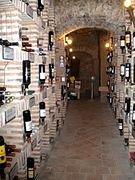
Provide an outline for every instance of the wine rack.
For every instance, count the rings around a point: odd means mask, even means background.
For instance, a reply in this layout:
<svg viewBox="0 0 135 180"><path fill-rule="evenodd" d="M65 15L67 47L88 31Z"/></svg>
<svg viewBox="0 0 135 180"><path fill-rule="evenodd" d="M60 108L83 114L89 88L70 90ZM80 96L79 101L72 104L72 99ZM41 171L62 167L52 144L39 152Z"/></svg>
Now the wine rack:
<svg viewBox="0 0 135 180"><path fill-rule="evenodd" d="M57 65L57 56L64 56L64 44L61 43L61 47L58 45L62 50L55 54L55 27L54 8L53 4L48 1L50 0L44 1L44 4L38 4L36 0L23 1L17 0L13 1L7 0L9 1L0 1L0 79L0 87L2 91L0 94L0 135L3 136L5 143L10 145L14 144L21 152L17 152L15 157L13 157L9 167L4 167L3 169L7 180L12 179L16 176L20 179L26 179L27 175L27 158L34 158L35 174L36 177L38 175L38 171L42 162L48 154L64 122L66 114L67 101L67 97L61 98L61 78L65 73L65 65L63 68ZM23 111L27 110L30 110L31 118L29 124L32 124L32 131L28 138L25 131L24 124ZM29 80L28 84L23 84L23 62L29 60L30 64L29 71L26 66L26 72L24 74ZM39 102L45 102L45 112L46 116L43 122L40 118L39 109ZM39 77L39 64L43 65L45 70L44 77L45 81L40 84ZM50 73L49 64L52 64L52 68L53 78L48 77ZM49 39L49 32L51 32L51 39ZM62 74L58 73L62 69Z"/></svg>
<svg viewBox="0 0 135 180"><path fill-rule="evenodd" d="M135 152L135 135L134 130L135 132L134 115L135 93L135 61L134 40L134 25L127 12L125 10L125 23L121 28L121 32L118 34L113 35L113 38L116 39L114 46L115 44L117 45L112 47L113 53L113 58L110 60L107 56L108 63L107 72L108 80L108 84L107 82L109 92L108 97L109 102L114 113L116 118L116 122L120 133L123 139L123 143L128 150L129 154L129 158L133 161L130 161L134 164L133 156ZM115 65L115 74L111 73L113 65L114 67ZM111 87L112 83L114 85L113 90Z"/></svg>

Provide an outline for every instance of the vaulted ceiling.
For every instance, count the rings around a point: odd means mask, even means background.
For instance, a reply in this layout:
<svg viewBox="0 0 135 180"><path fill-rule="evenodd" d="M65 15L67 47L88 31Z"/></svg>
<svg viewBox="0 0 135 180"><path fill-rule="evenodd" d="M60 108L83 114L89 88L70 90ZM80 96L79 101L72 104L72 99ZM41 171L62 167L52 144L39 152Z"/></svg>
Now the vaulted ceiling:
<svg viewBox="0 0 135 180"><path fill-rule="evenodd" d="M124 24L124 15L123 0L55 0L55 7L56 27L56 32L58 37L60 37L63 35L78 29L87 27L89 28L94 27L111 31L115 32L120 30L118 28Z"/></svg>

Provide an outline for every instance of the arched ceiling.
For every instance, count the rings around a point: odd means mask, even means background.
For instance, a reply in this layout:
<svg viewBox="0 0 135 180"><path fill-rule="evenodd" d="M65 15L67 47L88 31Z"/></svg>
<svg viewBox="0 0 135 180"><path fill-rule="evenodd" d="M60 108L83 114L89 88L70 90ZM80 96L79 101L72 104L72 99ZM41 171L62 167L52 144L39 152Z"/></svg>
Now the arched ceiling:
<svg viewBox="0 0 135 180"><path fill-rule="evenodd" d="M56 33L57 37L61 37L66 34L75 30L82 28L89 28L94 27L102 29L105 29L109 31L116 32L120 29L118 28L124 24L123 2L123 0L55 0L55 8L56 28Z"/></svg>

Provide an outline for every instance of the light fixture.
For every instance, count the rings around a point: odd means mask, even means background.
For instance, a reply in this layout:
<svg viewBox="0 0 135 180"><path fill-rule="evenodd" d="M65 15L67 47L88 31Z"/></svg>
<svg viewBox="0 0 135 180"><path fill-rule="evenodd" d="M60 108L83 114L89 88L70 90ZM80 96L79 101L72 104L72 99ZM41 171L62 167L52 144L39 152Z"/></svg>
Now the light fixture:
<svg viewBox="0 0 135 180"><path fill-rule="evenodd" d="M131 0L125 0L124 3L125 9L126 7L128 14L129 12L129 17L131 21L131 23L132 21L135 28L135 18L133 10L134 12L134 8L132 6Z"/></svg>
<svg viewBox="0 0 135 180"><path fill-rule="evenodd" d="M64 44L67 45L71 45L72 43L72 39L69 38L69 35L65 35L65 40Z"/></svg>
<svg viewBox="0 0 135 180"><path fill-rule="evenodd" d="M111 45L107 42L105 45L106 48L109 48L110 46Z"/></svg>
<svg viewBox="0 0 135 180"><path fill-rule="evenodd" d="M75 55L74 57L73 55L72 59L76 59Z"/></svg>
<svg viewBox="0 0 135 180"><path fill-rule="evenodd" d="M73 52L73 49L71 48L70 47L69 52Z"/></svg>
<svg viewBox="0 0 135 180"><path fill-rule="evenodd" d="M70 39L68 39L68 44L71 45L72 44L72 40Z"/></svg>
<svg viewBox="0 0 135 180"><path fill-rule="evenodd" d="M127 9L128 8L131 6L131 0L126 0L124 1L124 5Z"/></svg>

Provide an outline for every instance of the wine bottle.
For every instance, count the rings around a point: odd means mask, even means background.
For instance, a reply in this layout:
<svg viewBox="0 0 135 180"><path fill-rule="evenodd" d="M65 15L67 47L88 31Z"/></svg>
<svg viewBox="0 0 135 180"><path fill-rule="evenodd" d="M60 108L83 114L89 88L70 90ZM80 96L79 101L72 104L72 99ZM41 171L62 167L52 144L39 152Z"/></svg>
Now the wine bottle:
<svg viewBox="0 0 135 180"><path fill-rule="evenodd" d="M25 35L24 35L20 38L22 38L22 43L25 42L29 43L28 40L29 42L29 38Z"/></svg>
<svg viewBox="0 0 135 180"><path fill-rule="evenodd" d="M107 61L108 63L112 63L112 53L110 51L107 55Z"/></svg>
<svg viewBox="0 0 135 180"><path fill-rule="evenodd" d="M41 12L44 8L44 0L38 0L38 8Z"/></svg>
<svg viewBox="0 0 135 180"><path fill-rule="evenodd" d="M125 105L124 109L127 115L130 111L130 101L131 101L130 97L126 97L125 100Z"/></svg>
<svg viewBox="0 0 135 180"><path fill-rule="evenodd" d="M35 176L35 172L34 163L34 158L30 157L28 157L27 160L27 180L34 180Z"/></svg>
<svg viewBox="0 0 135 180"><path fill-rule="evenodd" d="M49 78L52 79L52 66L53 65L49 64Z"/></svg>
<svg viewBox="0 0 135 180"><path fill-rule="evenodd" d="M45 56L46 55L43 48L39 47L39 56Z"/></svg>
<svg viewBox="0 0 135 180"><path fill-rule="evenodd" d="M122 53L125 48L125 36L120 36L120 47L122 51Z"/></svg>
<svg viewBox="0 0 135 180"><path fill-rule="evenodd" d="M115 74L115 66L112 66L111 69L111 74Z"/></svg>
<svg viewBox="0 0 135 180"><path fill-rule="evenodd" d="M135 51L135 32L133 32L133 51Z"/></svg>
<svg viewBox="0 0 135 180"><path fill-rule="evenodd" d="M123 134L123 119L118 119L118 126L120 133L121 137Z"/></svg>
<svg viewBox="0 0 135 180"><path fill-rule="evenodd" d="M54 78L54 64L52 62L52 78Z"/></svg>
<svg viewBox="0 0 135 180"><path fill-rule="evenodd" d="M5 147L7 156L10 156L8 155L14 152L19 152L17 153L21 152L21 149L16 149L16 145L7 145L6 143Z"/></svg>
<svg viewBox="0 0 135 180"><path fill-rule="evenodd" d="M111 66L108 66L106 69L106 74L110 74L111 72Z"/></svg>
<svg viewBox="0 0 135 180"><path fill-rule="evenodd" d="M115 86L115 84L113 82L111 85L111 91L114 92Z"/></svg>
<svg viewBox="0 0 135 180"><path fill-rule="evenodd" d="M22 42L22 47L33 47L31 46L33 45L28 42Z"/></svg>
<svg viewBox="0 0 135 180"><path fill-rule="evenodd" d="M135 104L133 104L133 110L132 117L132 121L134 124L135 127Z"/></svg>
<svg viewBox="0 0 135 180"><path fill-rule="evenodd" d="M0 136L0 168L4 168L6 164L6 155L5 144L3 136Z"/></svg>
<svg viewBox="0 0 135 180"><path fill-rule="evenodd" d="M120 67L120 73L121 79L123 79L125 75L125 64L121 64Z"/></svg>
<svg viewBox="0 0 135 180"><path fill-rule="evenodd" d="M61 96L63 101L66 93L66 86L65 85L61 85Z"/></svg>
<svg viewBox="0 0 135 180"><path fill-rule="evenodd" d="M21 49L24 51L29 52L35 52L35 50L31 48L25 47Z"/></svg>
<svg viewBox="0 0 135 180"><path fill-rule="evenodd" d="M20 44L17 42L10 42L7 40L3 40L3 45L8 47L9 46L18 46Z"/></svg>
<svg viewBox="0 0 135 180"><path fill-rule="evenodd" d="M135 139L135 125L133 125L132 128L132 135Z"/></svg>
<svg viewBox="0 0 135 180"><path fill-rule="evenodd" d="M12 158L8 158L10 157L6 158L7 161L12 161Z"/></svg>
<svg viewBox="0 0 135 180"><path fill-rule="evenodd" d="M44 5L43 1L39 0L38 0L38 4L37 13L38 16L41 16L41 12L42 12L44 8Z"/></svg>
<svg viewBox="0 0 135 180"><path fill-rule="evenodd" d="M57 120L56 125L56 133L59 129L59 120Z"/></svg>
<svg viewBox="0 0 135 180"><path fill-rule="evenodd" d="M52 51L52 49L54 42L54 32L53 31L49 31L49 37L48 44L49 42L48 46L48 50L51 51Z"/></svg>
<svg viewBox="0 0 135 180"><path fill-rule="evenodd" d="M8 153L7 157L8 156L15 157L17 155L14 153Z"/></svg>
<svg viewBox="0 0 135 180"><path fill-rule="evenodd" d="M109 102L111 106L113 102L113 98L110 94L109 98Z"/></svg>
<svg viewBox="0 0 135 180"><path fill-rule="evenodd" d="M49 64L49 78L52 80L54 77L54 64Z"/></svg>
<svg viewBox="0 0 135 180"><path fill-rule="evenodd" d="M0 94L2 91L2 93L6 91L6 87L0 87Z"/></svg>
<svg viewBox="0 0 135 180"><path fill-rule="evenodd" d="M129 82L131 75L131 64L130 63L126 63L125 66L125 79Z"/></svg>
<svg viewBox="0 0 135 180"><path fill-rule="evenodd" d="M0 38L0 45L3 45L3 39Z"/></svg>
<svg viewBox="0 0 135 180"><path fill-rule="evenodd" d="M1 179L5 180L6 176L4 170L4 168L0 168L0 179L3 180ZM6 167L7 167L7 166L6 165Z"/></svg>
<svg viewBox="0 0 135 180"><path fill-rule="evenodd" d="M131 49L131 32L130 31L126 31L125 34L125 43L127 48L130 49Z"/></svg>
<svg viewBox="0 0 135 180"><path fill-rule="evenodd" d="M134 62L133 69L133 83L135 83L135 64Z"/></svg>
<svg viewBox="0 0 135 180"><path fill-rule="evenodd" d="M45 65L43 64L39 64L39 80L41 84L44 84L45 82Z"/></svg>
<svg viewBox="0 0 135 180"><path fill-rule="evenodd" d="M40 102L39 105L39 112L40 118L43 122L46 117L45 104L45 102Z"/></svg>
<svg viewBox="0 0 135 180"><path fill-rule="evenodd" d="M27 137L30 138L30 134L32 133L32 127L31 114L29 110L25 110L24 112L23 110L23 114L24 126L24 130L26 134Z"/></svg>
<svg viewBox="0 0 135 180"><path fill-rule="evenodd" d="M110 80L107 81L107 85L109 88L110 84Z"/></svg>
<svg viewBox="0 0 135 180"><path fill-rule="evenodd" d="M25 85L25 89L27 90L29 85L31 82L31 73L30 69L31 71L30 66L30 61L28 60L23 60L23 85Z"/></svg>

